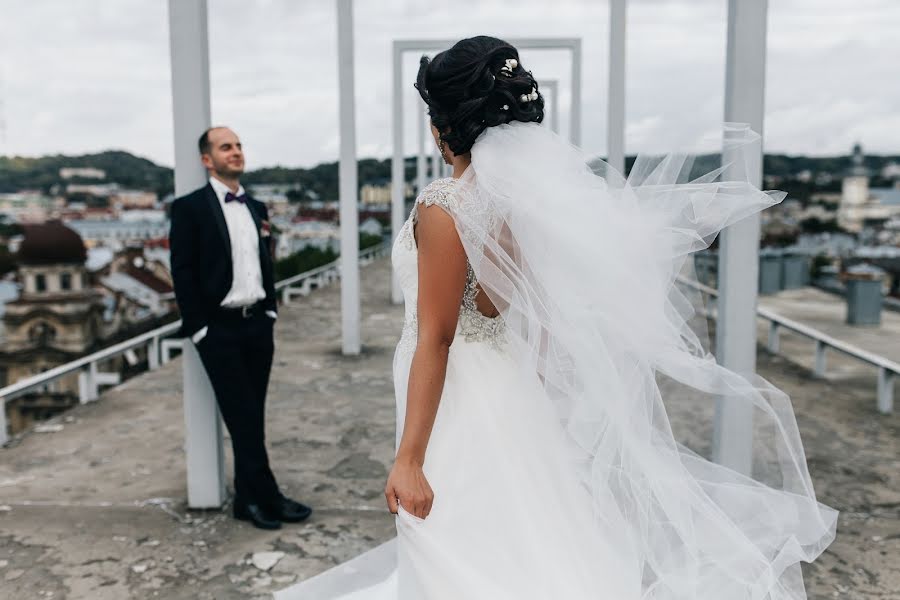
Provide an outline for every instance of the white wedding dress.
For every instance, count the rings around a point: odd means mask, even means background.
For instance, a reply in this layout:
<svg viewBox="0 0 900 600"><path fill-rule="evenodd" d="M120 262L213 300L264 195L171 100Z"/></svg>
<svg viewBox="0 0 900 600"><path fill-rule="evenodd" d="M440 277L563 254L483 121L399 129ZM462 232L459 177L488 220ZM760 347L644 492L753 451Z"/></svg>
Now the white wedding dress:
<svg viewBox="0 0 900 600"><path fill-rule="evenodd" d="M413 229L421 206L439 206L453 217L471 263L456 335L450 350L445 385L423 468L436 496L430 516L423 521L400 509L395 540L276 595L276 599L341 600L794 600L805 597L798 561L814 559L833 539L836 513L815 501L789 400L766 382L722 369L702 348L702 339L691 330L692 306L674 282L689 253L706 245L723 226L781 200L737 181L721 182L721 172L687 183L684 161L673 159L636 164L627 182L596 161L590 170L579 152L541 126L518 124L488 129L474 145L472 165L459 180L441 179L424 189L394 243L392 259L405 299L405 323L393 362L399 441L417 329L417 253ZM674 441L655 376L661 372L698 391L754 405L755 480L708 461ZM731 159L752 157L757 138L745 129L730 129ZM501 315L490 319L477 312L475 296L486 292Z"/></svg>

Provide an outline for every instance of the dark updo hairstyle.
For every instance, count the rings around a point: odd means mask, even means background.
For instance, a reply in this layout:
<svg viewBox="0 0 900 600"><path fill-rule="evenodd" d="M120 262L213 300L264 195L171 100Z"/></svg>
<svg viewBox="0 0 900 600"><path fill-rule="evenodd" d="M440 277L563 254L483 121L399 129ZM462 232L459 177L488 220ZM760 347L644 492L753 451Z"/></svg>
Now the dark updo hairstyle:
<svg viewBox="0 0 900 600"><path fill-rule="evenodd" d="M415 86L427 106L431 121L454 154L459 155L469 152L477 137L487 128L515 121L540 123L543 119L544 99L538 92L536 99L522 100L523 96L528 96L539 87L532 75L519 64L511 69L504 69L508 59L520 59L516 48L500 39L487 36L478 36L461 40L451 48L436 55L432 61L422 56Z"/></svg>

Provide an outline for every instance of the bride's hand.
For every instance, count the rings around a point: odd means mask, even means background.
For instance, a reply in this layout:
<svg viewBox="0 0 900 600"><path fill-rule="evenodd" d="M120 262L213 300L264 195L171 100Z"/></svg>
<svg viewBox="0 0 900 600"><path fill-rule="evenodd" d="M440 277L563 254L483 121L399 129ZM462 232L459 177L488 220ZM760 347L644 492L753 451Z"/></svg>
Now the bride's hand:
<svg viewBox="0 0 900 600"><path fill-rule="evenodd" d="M421 465L409 461L397 460L390 473L386 484L385 495L390 512L397 515L400 505L407 512L419 518L424 519L428 516L432 507L434 494L424 474Z"/></svg>

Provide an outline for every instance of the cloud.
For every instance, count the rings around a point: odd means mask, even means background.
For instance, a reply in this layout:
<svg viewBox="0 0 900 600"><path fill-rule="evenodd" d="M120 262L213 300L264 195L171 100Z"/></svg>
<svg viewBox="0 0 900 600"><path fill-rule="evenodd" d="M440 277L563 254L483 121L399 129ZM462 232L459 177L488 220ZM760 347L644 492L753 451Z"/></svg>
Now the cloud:
<svg viewBox="0 0 900 600"><path fill-rule="evenodd" d="M123 148L165 164L173 162L167 3L160 0L95 0L77 3L66 0L0 0L0 121L0 153L33 155ZM860 140L870 152L899 152L900 78L896 77L896 57L900 55L900 5L890 0L782 0L769 6L766 151L838 155ZM335 3L318 0L208 0L213 122L231 124L243 137L251 167L276 164L309 165L336 158L338 146ZM507 37L581 37L583 41L583 146L593 154L606 152L607 3L588 0L515 0L458 0L453 4L402 0L355 2L357 137L361 154L383 157L391 153L391 43L393 39L457 38L483 33ZM713 150L700 141L722 121L727 3L716 0L631 0L628 6L627 55L627 151ZM559 79L562 132L566 135L570 103L568 55L559 51L523 51L523 62L541 79ZM409 55L404 64L407 116L405 151L414 152L413 112L421 110L411 88L418 57Z"/></svg>

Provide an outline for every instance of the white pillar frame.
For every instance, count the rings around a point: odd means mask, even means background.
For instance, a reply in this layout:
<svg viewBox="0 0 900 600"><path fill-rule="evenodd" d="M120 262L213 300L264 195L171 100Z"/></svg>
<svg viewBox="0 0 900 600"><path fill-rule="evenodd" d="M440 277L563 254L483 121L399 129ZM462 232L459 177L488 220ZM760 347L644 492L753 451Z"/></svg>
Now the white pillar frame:
<svg viewBox="0 0 900 600"><path fill-rule="evenodd" d="M720 236L718 276L719 285L716 351L718 361L727 368L743 374L752 374L756 369L756 308L758 289L758 276L760 216L755 214L725 229ZM726 68L725 121L747 123L759 134L763 134L767 12L768 0L729 0ZM713 446L713 460L744 474L752 473L753 408L744 401L739 404L722 397L717 401ZM762 147L750 167L738 167L742 173L749 171L751 183L760 187L762 179ZM728 154L723 153L723 165L730 162ZM725 171L724 179L729 179L729 171Z"/></svg>
<svg viewBox="0 0 900 600"><path fill-rule="evenodd" d="M207 9L206 0L169 0L169 23L172 83L175 169L175 196L182 196L206 184L207 175L200 162L197 145L200 134L211 125ZM183 393L188 507L201 509L221 507L225 500L225 481L221 418L211 384L193 343L185 340L183 356Z"/></svg>
<svg viewBox="0 0 900 600"><path fill-rule="evenodd" d="M609 67L607 135L607 163L624 176L625 168L624 140L625 136L625 70L626 48L626 12L627 0L609 0L610 4L609 33Z"/></svg>
<svg viewBox="0 0 900 600"><path fill-rule="evenodd" d="M403 79L402 75L403 55L408 52L418 52L441 51L449 48L455 44L457 40L441 39L431 40L394 40L392 50L393 80L392 103L392 138L393 142L391 223L392 227L392 240L395 240L405 219L405 203L404 190L405 186L403 140L404 127L403 120ZM580 38L523 38L507 40L519 50L567 50L571 52L571 74L572 100L570 110L570 138L573 144L580 145L581 137L581 122L582 98L581 85L582 43ZM392 271L392 301L396 304L403 303L402 292L396 277Z"/></svg>
<svg viewBox="0 0 900 600"><path fill-rule="evenodd" d="M444 166L444 162L439 150L439 149L432 139L431 146L432 144L432 156L431 169L430 171L432 179L437 179L441 177Z"/></svg>
<svg viewBox="0 0 900 600"><path fill-rule="evenodd" d="M341 285L342 349L344 356L359 356L361 348L361 302L360 297L358 203L358 174L355 119L353 0L337 0L338 55L340 137L339 182L340 241L341 253L340 263Z"/></svg>
<svg viewBox="0 0 900 600"><path fill-rule="evenodd" d="M428 153L426 152L427 144L431 137L428 133L427 129L427 114L423 114L422 118L418 121L418 128L417 141L418 145L417 168L417 177L416 194L421 193L424 188L428 183L428 169L427 165Z"/></svg>
<svg viewBox="0 0 900 600"><path fill-rule="evenodd" d="M559 133L559 81L555 79L538 80L538 85L542 95L546 98L550 98L550 113L549 126L554 133Z"/></svg>

